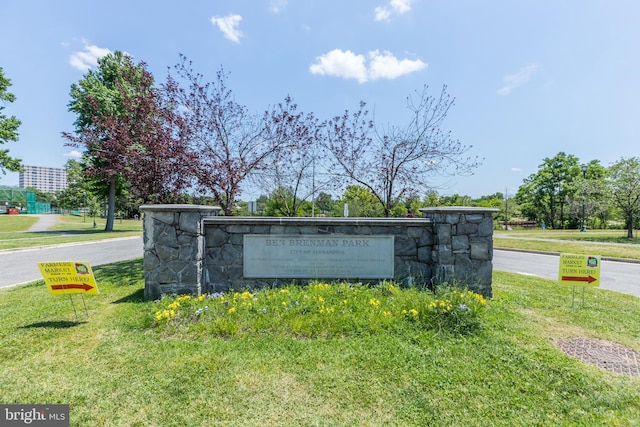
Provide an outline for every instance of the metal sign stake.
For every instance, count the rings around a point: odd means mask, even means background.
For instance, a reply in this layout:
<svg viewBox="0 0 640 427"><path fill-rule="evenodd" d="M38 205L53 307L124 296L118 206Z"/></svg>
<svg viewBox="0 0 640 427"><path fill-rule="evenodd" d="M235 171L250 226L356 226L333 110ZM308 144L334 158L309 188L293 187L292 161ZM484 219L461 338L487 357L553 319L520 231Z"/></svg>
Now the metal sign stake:
<svg viewBox="0 0 640 427"><path fill-rule="evenodd" d="M76 320L78 319L78 315L76 310L75 305L73 301L73 299L71 295L72 294L68 294L73 308Z"/></svg>
<svg viewBox="0 0 640 427"><path fill-rule="evenodd" d="M576 307L575 306L575 290L576 286L572 286L572 308ZM585 288L586 287L582 286L582 304L581 308L584 308L585 304Z"/></svg>
<svg viewBox="0 0 640 427"><path fill-rule="evenodd" d="M87 308L85 299L83 294L81 294L82 299L85 311L86 316L89 317L88 311ZM584 294L583 296L583 306L584 304Z"/></svg>

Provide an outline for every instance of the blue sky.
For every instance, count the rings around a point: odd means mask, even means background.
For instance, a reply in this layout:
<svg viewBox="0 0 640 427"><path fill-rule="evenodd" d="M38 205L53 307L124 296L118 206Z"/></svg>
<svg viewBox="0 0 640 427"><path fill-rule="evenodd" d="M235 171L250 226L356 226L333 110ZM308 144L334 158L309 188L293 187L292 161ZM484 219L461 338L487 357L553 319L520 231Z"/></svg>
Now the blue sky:
<svg viewBox="0 0 640 427"><path fill-rule="evenodd" d="M433 184L442 196L456 193L475 197L501 192L515 193L525 177L536 172L543 159L563 151L577 156L583 163L597 158L606 166L622 157L639 156L640 122L640 2L633 0L470 0L448 1L422 0L190 0L181 2L133 1L86 2L63 0L4 0L2 7L0 65L13 84L10 90L18 100L6 106L5 112L21 119L20 141L3 145L27 165L62 167L74 154L59 134L71 130L75 116L67 111L70 86L81 79L101 55L120 49L147 63L159 83L165 80L167 68L177 63L181 53L193 61L195 70L213 80L221 66L230 74L228 82L238 101L258 112L291 94L301 110L326 118L357 107L360 100L367 101L378 123L402 125L409 119L405 98L426 84L435 96L444 84L457 100L442 128L471 148L469 154L486 159L471 177L435 178ZM18 175L12 172L0 177L0 185L17 185ZM249 189L242 199L253 197Z"/></svg>

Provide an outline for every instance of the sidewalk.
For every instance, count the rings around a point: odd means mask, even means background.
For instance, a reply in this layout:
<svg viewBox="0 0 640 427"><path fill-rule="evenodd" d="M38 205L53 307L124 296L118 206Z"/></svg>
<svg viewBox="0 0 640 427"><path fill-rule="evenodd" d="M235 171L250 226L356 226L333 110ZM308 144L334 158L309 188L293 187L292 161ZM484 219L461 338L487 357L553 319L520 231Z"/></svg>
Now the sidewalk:
<svg viewBox="0 0 640 427"><path fill-rule="evenodd" d="M58 222L58 217L54 214L45 214L41 215L31 215L39 217L39 220L32 226L27 230L30 232L43 232L47 231Z"/></svg>

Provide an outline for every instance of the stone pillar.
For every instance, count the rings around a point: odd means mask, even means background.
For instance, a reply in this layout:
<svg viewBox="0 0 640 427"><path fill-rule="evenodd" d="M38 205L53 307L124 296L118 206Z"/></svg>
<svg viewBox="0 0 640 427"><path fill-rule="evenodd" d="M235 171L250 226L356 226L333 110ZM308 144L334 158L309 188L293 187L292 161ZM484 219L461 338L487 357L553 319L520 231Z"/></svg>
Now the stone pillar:
<svg viewBox="0 0 640 427"><path fill-rule="evenodd" d="M144 249L145 299L157 299L163 294L193 294L198 295L202 292L203 264L205 255L203 218L218 215L221 207L190 205L145 205L140 207L144 214L143 233Z"/></svg>
<svg viewBox="0 0 640 427"><path fill-rule="evenodd" d="M437 207L420 209L424 217L432 220L434 233L434 243L432 253L432 258L434 265L434 281L436 285L458 281L464 282L471 289L485 296L490 297L492 293L493 221L493 215L499 209L487 208L459 207Z"/></svg>

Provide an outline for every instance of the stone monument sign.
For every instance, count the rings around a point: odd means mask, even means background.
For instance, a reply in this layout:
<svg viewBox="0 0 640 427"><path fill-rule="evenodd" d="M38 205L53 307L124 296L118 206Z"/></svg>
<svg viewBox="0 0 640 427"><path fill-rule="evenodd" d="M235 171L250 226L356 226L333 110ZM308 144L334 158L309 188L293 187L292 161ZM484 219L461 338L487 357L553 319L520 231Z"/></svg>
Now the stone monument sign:
<svg viewBox="0 0 640 427"><path fill-rule="evenodd" d="M219 207L186 205L147 205L141 207L144 213L144 251L145 297L157 298L166 293L187 293L199 295L210 292L256 288L319 279L372 281L390 279L406 286L419 285L433 286L454 280L463 281L469 288L486 296L491 296L493 216L497 209L456 207L422 209L423 218L314 218L232 217L218 216Z"/></svg>

